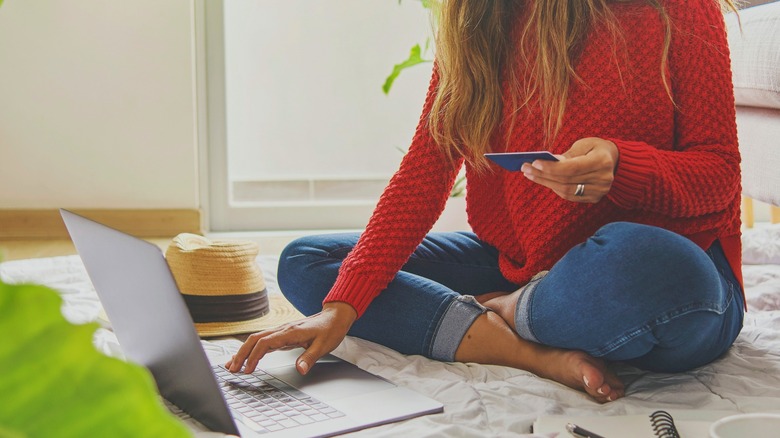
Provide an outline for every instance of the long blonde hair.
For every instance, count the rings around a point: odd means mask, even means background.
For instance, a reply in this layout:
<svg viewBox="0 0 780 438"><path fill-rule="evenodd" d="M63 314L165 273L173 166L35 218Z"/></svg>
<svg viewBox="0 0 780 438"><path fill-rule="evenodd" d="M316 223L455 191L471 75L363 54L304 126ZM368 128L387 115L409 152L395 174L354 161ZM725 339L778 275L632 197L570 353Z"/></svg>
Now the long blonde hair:
<svg viewBox="0 0 780 438"><path fill-rule="evenodd" d="M545 139L549 147L560 129L571 82L579 80L574 67L578 53L593 23L604 24L616 42L621 40L619 25L608 4L619 0L542 0L538 1L506 0L442 0L438 6L439 26L436 40L439 83L429 118L429 129L440 148L451 160L462 155L480 171L488 168L482 153L490 152L490 139L502 122L503 112L502 80L511 85L513 114L536 98L542 110ZM659 0L644 0L656 9L665 27L665 34L659 74L670 100L671 92L665 73L671 33L670 20ZM528 16L517 41L510 41L510 32L520 13ZM516 68L504 68L508 62L521 62L528 76L518 81ZM728 8L737 11L732 0L713 0ZM502 71L509 75L502 79Z"/></svg>

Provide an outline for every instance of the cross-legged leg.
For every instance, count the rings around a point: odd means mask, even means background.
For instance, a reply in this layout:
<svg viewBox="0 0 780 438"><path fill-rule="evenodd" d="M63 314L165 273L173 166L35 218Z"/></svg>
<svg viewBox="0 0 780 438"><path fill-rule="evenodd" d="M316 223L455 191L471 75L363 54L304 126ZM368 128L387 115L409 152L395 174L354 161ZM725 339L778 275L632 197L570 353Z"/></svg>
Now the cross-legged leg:
<svg viewBox="0 0 780 438"><path fill-rule="evenodd" d="M499 272L497 250L480 241L471 233L431 233L422 243L390 284L371 304L364 315L354 323L349 334L379 343L406 354L418 354L444 361L453 360L505 365L523 369L585 391L600 400L621 396L622 387L618 379L607 373L602 362L581 352L567 352L520 339L502 318L481 306L472 296L498 290L507 292L517 289L518 285L508 282ZM322 301L334 283L341 263L357 241L358 234L337 234L302 238L290 244L281 255L278 273L279 285L286 296L303 314L310 315L321 310ZM593 380L590 388L584 384L589 378Z"/></svg>
<svg viewBox="0 0 780 438"><path fill-rule="evenodd" d="M686 238L660 228L628 223L614 223L604 227L586 242L574 248L555 265L546 276L510 294L498 293L484 296L483 303L497 312L525 339L560 348L582 350L592 356L615 361L624 361L645 369L666 372L685 371L708 363L725 352L733 342L742 327L743 305L741 290L717 242L706 253Z"/></svg>

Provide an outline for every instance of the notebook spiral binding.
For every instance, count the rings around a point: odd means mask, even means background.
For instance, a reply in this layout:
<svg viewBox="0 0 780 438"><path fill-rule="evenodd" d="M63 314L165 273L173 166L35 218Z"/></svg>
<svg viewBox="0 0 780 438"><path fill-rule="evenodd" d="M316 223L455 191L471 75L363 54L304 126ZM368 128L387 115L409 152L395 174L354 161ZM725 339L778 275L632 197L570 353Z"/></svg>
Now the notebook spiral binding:
<svg viewBox="0 0 780 438"><path fill-rule="evenodd" d="M673 417L668 412L661 410L653 412L649 415L654 433L658 438L680 438L679 433L674 423Z"/></svg>

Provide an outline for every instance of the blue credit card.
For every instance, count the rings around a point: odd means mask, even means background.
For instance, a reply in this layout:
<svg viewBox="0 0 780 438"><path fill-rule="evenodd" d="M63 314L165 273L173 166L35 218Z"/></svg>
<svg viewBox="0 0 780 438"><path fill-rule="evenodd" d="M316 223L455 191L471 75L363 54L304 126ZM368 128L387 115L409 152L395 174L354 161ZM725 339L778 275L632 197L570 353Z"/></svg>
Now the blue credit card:
<svg viewBox="0 0 780 438"><path fill-rule="evenodd" d="M498 153L488 153L484 154L485 157L491 160L500 166L510 171L518 171L525 162L530 163L536 160L540 160L559 161L553 154L547 151L535 151L533 152L520 152Z"/></svg>

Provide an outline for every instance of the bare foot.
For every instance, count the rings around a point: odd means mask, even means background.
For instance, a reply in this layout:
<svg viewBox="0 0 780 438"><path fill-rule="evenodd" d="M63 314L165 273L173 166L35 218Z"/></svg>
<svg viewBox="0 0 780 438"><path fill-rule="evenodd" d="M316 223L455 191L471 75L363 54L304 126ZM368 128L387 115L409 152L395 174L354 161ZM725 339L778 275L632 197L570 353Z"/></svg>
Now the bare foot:
<svg viewBox="0 0 780 438"><path fill-rule="evenodd" d="M530 367L526 360L519 368L528 370L541 377L556 381L571 388L583 391L602 403L616 400L624 395L624 385L616 375L608 370L604 361L581 351L559 349L525 341L520 341L531 345L531 351L525 352L537 356ZM516 333L515 322L515 309L522 291L511 292L495 292L481 295L476 297L479 302L496 313Z"/></svg>
<svg viewBox="0 0 780 438"><path fill-rule="evenodd" d="M581 351L555 349L550 348L545 354L548 355L545 368L535 373L539 376L553 380L574 389L583 391L601 403L612 401L624 396L625 390L623 383L615 374L608 370L604 361L593 357Z"/></svg>

